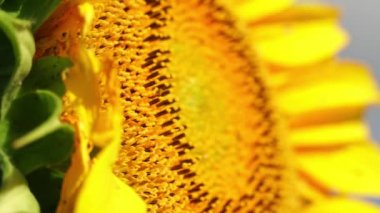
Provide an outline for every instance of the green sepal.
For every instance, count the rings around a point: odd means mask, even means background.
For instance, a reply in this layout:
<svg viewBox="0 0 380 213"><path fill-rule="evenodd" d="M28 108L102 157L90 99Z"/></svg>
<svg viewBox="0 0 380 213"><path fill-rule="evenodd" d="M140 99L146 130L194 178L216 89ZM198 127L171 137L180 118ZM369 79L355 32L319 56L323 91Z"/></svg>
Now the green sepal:
<svg viewBox="0 0 380 213"><path fill-rule="evenodd" d="M61 0L5 0L1 6L2 9L6 11L17 15L18 18L28 20L32 22L32 32L36 31L41 25L54 11L58 6Z"/></svg>
<svg viewBox="0 0 380 213"><path fill-rule="evenodd" d="M6 118L9 126L9 132L7 137L7 141L13 144L7 144L15 149L21 148L31 143L56 130L62 125L59 120L59 116L62 108L60 99L52 93L48 91L38 90L39 91L28 93L18 98L14 101L10 110Z"/></svg>
<svg viewBox="0 0 380 213"><path fill-rule="evenodd" d="M62 72L68 68L72 66L72 62L66 58L57 57L53 56L48 56L50 57L45 57L38 60L33 63L33 66L31 71L24 81L19 95L22 95L28 92L35 91L38 89L42 90L47 90L52 92L61 97L65 94L65 87L64 83L62 79Z"/></svg>
<svg viewBox="0 0 380 213"><path fill-rule="evenodd" d="M0 187L0 212L15 213L25 212L32 213L39 213L40 211L39 205L37 201L29 189L27 184L24 178L21 174L12 164L9 160L8 156L0 149L0 168L2 172L2 178L1 176L2 183Z"/></svg>
<svg viewBox="0 0 380 213"><path fill-rule="evenodd" d="M55 212L59 202L62 184L63 182L64 173L59 171L47 168L42 168L37 170L30 174L26 177L29 184L30 189L40 204L41 212Z"/></svg>
<svg viewBox="0 0 380 213"><path fill-rule="evenodd" d="M73 130L69 125L61 123L59 119L61 108L61 100L54 93L44 90L37 90L37 91L25 94L14 101L10 110L6 118L8 127L8 132L6 139L5 146L13 161L23 174L27 174L43 166L54 166L68 159L72 150L73 142Z"/></svg>
<svg viewBox="0 0 380 213"><path fill-rule="evenodd" d="M32 66L32 59L35 52L35 45L33 36L29 29L31 25L29 21L21 20L14 17L0 9L0 47L5 47L0 49L0 57L4 56L7 61L0 63L0 73L2 81L1 84L3 85L0 91L1 100L0 113L0 120L3 120L7 113L12 102L17 96L22 83L22 82L28 74Z"/></svg>
<svg viewBox="0 0 380 213"><path fill-rule="evenodd" d="M1 3L1 7L0 9L1 9L9 13L19 14L18 13L18 11L20 11L22 4L22 2L25 0L3 0L2 5Z"/></svg>
<svg viewBox="0 0 380 213"><path fill-rule="evenodd" d="M65 162L70 157L73 145L73 129L68 125L62 125L60 128L53 132L38 140L37 140L23 148L15 150L12 154L14 163L21 172L26 175L34 171L39 168L46 166L47 167L60 167L60 164Z"/></svg>

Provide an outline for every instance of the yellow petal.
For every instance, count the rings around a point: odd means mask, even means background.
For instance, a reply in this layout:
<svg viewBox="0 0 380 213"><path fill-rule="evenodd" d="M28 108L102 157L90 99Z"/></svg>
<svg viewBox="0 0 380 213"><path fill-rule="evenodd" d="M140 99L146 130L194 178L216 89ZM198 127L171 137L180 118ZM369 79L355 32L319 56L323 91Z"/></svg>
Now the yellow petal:
<svg viewBox="0 0 380 213"><path fill-rule="evenodd" d="M118 151L119 141L114 141L111 145L107 146L99 155L98 159L95 160L80 192L79 193L75 212L82 213L89 212L93 213L114 212L121 212L142 213L146 212L145 202L128 186L120 180L113 174L111 169Z"/></svg>
<svg viewBox="0 0 380 213"><path fill-rule="evenodd" d="M288 11L289 15L282 15L278 18L274 18L269 21L265 21L261 24L254 24L249 29L249 40L257 51L260 57L266 62L280 66L289 67L302 66L318 62L330 58L338 53L348 42L348 37L345 31L341 28L337 22L337 16L330 12L326 12L327 9L320 7L316 9L311 9L310 17L307 17L307 10L304 8L294 8ZM320 17L316 10L321 8Z"/></svg>
<svg viewBox="0 0 380 213"><path fill-rule="evenodd" d="M103 72L99 73L99 62L91 52L84 50L80 50L76 56L77 64L66 77L65 83L68 91L67 98L72 105L75 122L77 138L75 151L72 158L72 163L65 177L60 204L57 212L101 212L114 212L118 211L127 212L145 212L145 205L141 198L130 188L113 174L112 169L113 164L118 154L120 144L121 126L121 112L118 101L117 83L117 77L116 73L110 73L113 69L108 65L112 63L103 63ZM90 158L90 151L89 147L93 146L102 151L93 159ZM109 104L101 109L101 100L100 93L107 98ZM99 85L102 76L104 84L101 92ZM103 196L95 196L99 194Z"/></svg>
<svg viewBox="0 0 380 213"><path fill-rule="evenodd" d="M68 56L74 60L74 66L64 78L65 83L68 90L63 100L64 104L64 112L62 116L63 120L73 125L76 133L75 138L75 148L71 158L71 164L65 176L61 193L61 199L57 212L72 212L76 196L87 173L90 167L90 158L88 154L90 147L91 126L94 121L97 109L100 105L100 96L97 89L97 80L95 75L99 70L99 64L94 55L80 47L80 43L77 34L80 29L90 24L91 16L84 17L83 11L91 15L92 11L92 7L87 3L82 4L78 1L65 1L58 9L49 22L46 22L38 36L43 37L50 35L56 39L41 39L39 51L36 56L37 58L50 53L49 46L58 41L63 35L67 35L71 39L62 40L61 45L57 45L55 54L62 56ZM61 15L66 13L71 15Z"/></svg>
<svg viewBox="0 0 380 213"><path fill-rule="evenodd" d="M310 182L312 180L310 179L304 179L307 177L302 176L304 174L299 174L299 177L297 183L297 189L301 198L307 202L307 203L312 202L316 202L325 198L326 196L324 189L325 188L318 188L318 185L316 185Z"/></svg>
<svg viewBox="0 0 380 213"><path fill-rule="evenodd" d="M257 21L265 17L269 16L285 9L291 6L296 0L225 0L227 7L232 10L235 15L242 21L247 21L252 22Z"/></svg>
<svg viewBox="0 0 380 213"><path fill-rule="evenodd" d="M83 25L83 29L82 31L83 35L87 34L90 27L90 22L91 24L94 17L94 10L91 4L89 3L84 3L80 5L79 4L79 9L80 13L84 20L85 24Z"/></svg>
<svg viewBox="0 0 380 213"><path fill-rule="evenodd" d="M380 197L380 153L378 148L369 142L365 143L362 143L348 145L335 150L328 151L302 152L297 154L297 161L299 165L299 169L305 172L318 181L324 186L328 187L331 191L338 194L359 196L368 197Z"/></svg>
<svg viewBox="0 0 380 213"><path fill-rule="evenodd" d="M79 49L77 53L73 56L76 58L75 65L65 77L64 81L67 89L67 93L65 99L65 108L68 118L63 118L71 121L75 128L76 135L75 142L75 149L71 159L71 164L65 176L62 189L60 202L57 212L68 212L74 207L76 196L90 168L90 158L89 154L91 145L90 139L92 134L93 127L99 113L100 105L100 94L98 90L98 81L96 74L99 70L99 63L93 54L83 49Z"/></svg>
<svg viewBox="0 0 380 213"><path fill-rule="evenodd" d="M334 199L327 199L323 201L318 202L314 204L309 208L304 211L306 213L346 213L350 212L355 213L378 213L380 212L380 208L368 203L355 200L340 198L336 198Z"/></svg>
<svg viewBox="0 0 380 213"><path fill-rule="evenodd" d="M340 16L340 12L337 8L328 5L312 4L300 4L287 8L287 9L273 15L260 20L259 22L251 23L249 24L252 26L274 23L305 22L319 20L337 20Z"/></svg>
<svg viewBox="0 0 380 213"><path fill-rule="evenodd" d="M347 121L335 123L318 125L314 126L309 126L297 128L292 128L289 134L290 140L293 146L297 148L311 149L319 147L327 147L340 145L342 144L353 143L357 141L363 141L369 139L368 129L364 121L358 120L354 120L350 121Z"/></svg>
<svg viewBox="0 0 380 213"><path fill-rule="evenodd" d="M375 83L367 68L361 65L349 62L331 62L318 65L312 68L293 72L288 72L288 81L285 86L277 88L278 93L275 98L279 108L284 113L296 123L301 124L308 124L317 122L334 120L334 118L343 118L355 112L360 112L363 108L371 104L377 103L379 97Z"/></svg>
<svg viewBox="0 0 380 213"><path fill-rule="evenodd" d="M127 212L145 212L145 205L141 198L130 188L113 174L112 167L117 156L120 144L121 126L121 117L122 113L119 106L117 79L116 73L111 73L113 69L108 65L112 62L103 63L104 72L99 72L99 63L93 54L85 50L81 50L76 57L78 64L70 73L66 78L65 82L68 90L67 96L72 106L75 119L76 132L77 136L76 149L72 158L72 163L65 177L60 204L57 212L114 212L118 211ZM93 146L102 151L91 160L89 147ZM108 105L101 107L101 100L100 93L108 99ZM99 85L100 81L105 83L104 84L101 92ZM104 77L103 82L100 77Z"/></svg>

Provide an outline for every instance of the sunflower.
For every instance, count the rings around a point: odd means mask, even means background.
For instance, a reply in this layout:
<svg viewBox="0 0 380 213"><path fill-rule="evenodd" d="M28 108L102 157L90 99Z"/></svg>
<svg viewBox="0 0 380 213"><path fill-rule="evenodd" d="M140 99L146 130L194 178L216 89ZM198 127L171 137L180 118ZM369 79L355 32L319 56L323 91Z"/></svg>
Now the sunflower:
<svg viewBox="0 0 380 213"><path fill-rule="evenodd" d="M369 140L367 125L361 120L366 106L378 102L377 88L365 67L357 63L339 59L335 56L347 43L348 37L338 24L339 13L335 8L319 5L296 5L290 0L267 1L262 0L178 1L141 0L129 1L68 1L62 1L54 13L36 32L36 59L54 56L71 58L73 65L63 78L67 93L62 97L63 111L60 117L61 122L70 124L75 133L74 149L69 166L65 173L57 212L298 212L379 211L373 202L379 196L380 186L377 182L380 172L375 165L380 159L377 149Z"/></svg>

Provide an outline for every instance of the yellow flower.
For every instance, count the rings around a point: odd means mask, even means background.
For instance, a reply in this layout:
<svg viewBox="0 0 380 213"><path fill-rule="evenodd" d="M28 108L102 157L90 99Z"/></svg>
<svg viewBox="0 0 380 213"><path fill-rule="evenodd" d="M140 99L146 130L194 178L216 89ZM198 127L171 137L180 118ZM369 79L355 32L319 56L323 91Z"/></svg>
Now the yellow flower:
<svg viewBox="0 0 380 213"><path fill-rule="evenodd" d="M299 212L301 208L309 212L333 212L344 209L378 211L369 204L359 201L379 196L378 169L372 168L373 162L380 162L377 150L369 143L365 124L360 120L364 108L378 100L377 90L365 68L360 65L335 59L335 55L347 42L347 36L337 23L338 14L335 9L322 6L292 6L292 0L265 0L175 1L137 0L124 2L99 0L86 3L79 1L65 1L38 34L38 55L70 55L76 65L66 78L68 92L64 98L65 108L64 119L73 124L77 131L77 142L70 169L66 175L58 212L144 212L146 207L149 212Z"/></svg>

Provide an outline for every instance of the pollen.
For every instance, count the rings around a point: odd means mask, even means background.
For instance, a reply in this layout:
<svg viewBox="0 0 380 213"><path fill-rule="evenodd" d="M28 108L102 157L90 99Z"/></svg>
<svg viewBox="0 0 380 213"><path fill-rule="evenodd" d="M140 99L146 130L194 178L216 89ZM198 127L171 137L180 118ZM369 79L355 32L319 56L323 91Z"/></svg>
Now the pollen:
<svg viewBox="0 0 380 213"><path fill-rule="evenodd" d="M214 1L194 0L137 0L113 1L94 1L95 15L94 22L88 34L83 38L88 49L93 50L98 57L111 57L117 71L121 83L120 92L124 115L121 150L117 161L114 166L114 173L122 180L133 188L146 202L149 212L284 212L284 190L287 184L285 175L287 167L283 158L281 145L278 138L277 121L271 107L268 92L253 56L249 51L229 14Z"/></svg>

